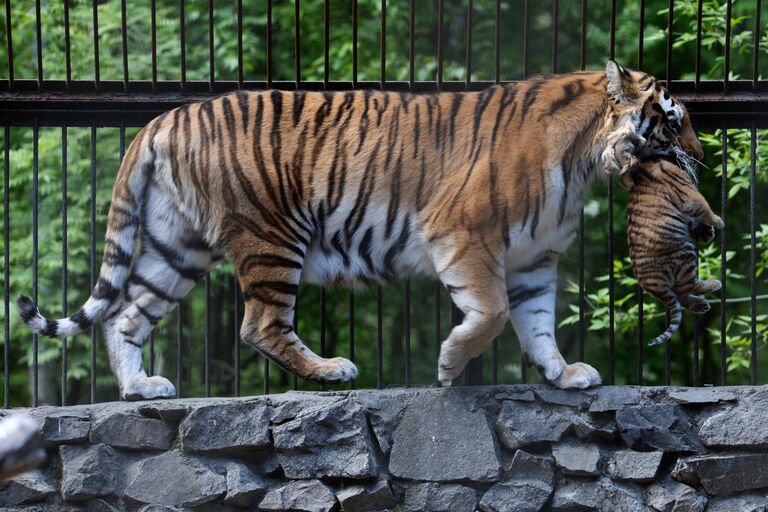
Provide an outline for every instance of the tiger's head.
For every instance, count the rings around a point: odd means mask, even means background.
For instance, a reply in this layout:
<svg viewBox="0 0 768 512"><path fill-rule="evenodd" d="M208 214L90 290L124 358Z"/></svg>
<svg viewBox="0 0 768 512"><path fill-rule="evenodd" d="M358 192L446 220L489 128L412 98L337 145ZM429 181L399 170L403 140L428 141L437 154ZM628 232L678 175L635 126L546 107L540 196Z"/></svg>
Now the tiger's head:
<svg viewBox="0 0 768 512"><path fill-rule="evenodd" d="M676 99L650 75L622 67L610 59L606 67L607 84L606 89L609 105L610 131L604 155L605 171L622 174L637 163L637 159L644 155L664 153L675 158L680 167L691 170L703 156L702 147L693 129L688 113L683 104Z"/></svg>

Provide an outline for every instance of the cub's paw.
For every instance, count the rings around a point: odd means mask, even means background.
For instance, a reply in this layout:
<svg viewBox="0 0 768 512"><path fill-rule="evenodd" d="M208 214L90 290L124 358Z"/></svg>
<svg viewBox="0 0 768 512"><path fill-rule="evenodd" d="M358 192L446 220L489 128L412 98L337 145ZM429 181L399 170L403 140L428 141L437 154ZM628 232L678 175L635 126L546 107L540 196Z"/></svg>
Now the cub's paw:
<svg viewBox="0 0 768 512"><path fill-rule="evenodd" d="M151 377L136 377L126 386L122 393L123 399L129 401L173 398L177 395L174 385L166 378L159 376L153 376Z"/></svg>
<svg viewBox="0 0 768 512"><path fill-rule="evenodd" d="M344 358L339 357L335 357L319 363L314 375L310 380L316 382L328 384L347 382L356 378L359 373L354 363Z"/></svg>
<svg viewBox="0 0 768 512"><path fill-rule="evenodd" d="M567 366L556 380L551 381L554 386L561 389L583 389L601 384L601 379L599 373L592 366L579 362Z"/></svg>

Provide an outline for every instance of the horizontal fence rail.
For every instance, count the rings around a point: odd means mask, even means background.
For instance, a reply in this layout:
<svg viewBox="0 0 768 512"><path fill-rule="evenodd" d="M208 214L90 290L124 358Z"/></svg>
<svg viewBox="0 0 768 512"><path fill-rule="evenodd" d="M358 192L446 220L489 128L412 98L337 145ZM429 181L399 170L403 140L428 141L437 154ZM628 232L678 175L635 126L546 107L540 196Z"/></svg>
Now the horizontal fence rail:
<svg viewBox="0 0 768 512"><path fill-rule="evenodd" d="M722 279L723 288L708 317L686 316L683 334L665 345L662 359L644 345L652 330L662 326L658 307L634 284L624 262L623 195L612 183L594 185L591 197L608 197L598 216L589 197L580 219L577 242L561 266L558 319L573 318L559 329L560 345L567 359L596 363L605 383L694 384L758 383L765 376L759 356L768 321L759 314L759 303L767 298L762 263L768 248L763 202L767 186L759 149L768 127L768 87L762 2L721 1L726 26L711 27L705 2L641 1L618 7L616 0L547 1L345 0L235 2L225 8L210 1L151 2L140 8L123 1L76 3L64 0L42 11L40 1L5 1L5 56L0 56L0 123L3 127L4 347L3 405L99 401L116 397L98 330L56 344L24 334L9 303L17 294L30 292L45 305L59 295L62 316L94 284L110 191L118 163L137 128L163 111L239 89L338 90L369 88L406 92L469 91L541 74L602 67L607 58L631 58L624 64L652 71L689 110L721 179L702 169L702 184L728 224L713 246L702 250L702 269ZM340 355L354 360L362 370L356 386L428 385L433 382L440 341L460 316L439 284L407 281L390 286L352 292L301 287L295 321L297 333L318 336L306 341L323 356ZM244 307L235 279L226 267L211 274L152 332L145 351L148 372L174 375L179 396L270 392L287 389L320 389L295 380L239 342L238 326ZM483 357L471 364L460 382L467 384L525 382L539 378L528 373L512 331L508 327ZM723 45L706 43L701 35L723 29ZM628 324L637 347L619 345ZM51 364L59 365L58 388L51 394ZM31 367L28 375L10 378L20 363ZM603 32L591 36L588 27L600 21ZM606 234L605 247L595 247L596 234ZM60 236L59 259L50 257ZM651 32L664 35L659 45Z"/></svg>

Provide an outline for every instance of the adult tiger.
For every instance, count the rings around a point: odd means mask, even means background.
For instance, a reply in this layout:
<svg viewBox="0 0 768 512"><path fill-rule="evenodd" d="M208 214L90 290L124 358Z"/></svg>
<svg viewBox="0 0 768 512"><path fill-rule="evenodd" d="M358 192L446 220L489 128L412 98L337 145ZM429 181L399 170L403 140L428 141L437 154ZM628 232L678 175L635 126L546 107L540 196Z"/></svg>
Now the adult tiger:
<svg viewBox="0 0 768 512"><path fill-rule="evenodd" d="M26 297L17 303L24 321L40 334L63 337L82 331L103 314L110 363L125 399L171 397L176 391L167 378L147 376L142 368L141 346L151 329L223 256L232 260L246 301L241 336L282 367L304 379L319 382L344 382L357 376L357 368L344 358L322 359L306 347L293 330L294 302L300 279L317 283L372 283L416 273L437 275L465 316L442 345L437 376L443 381L456 378L470 358L480 355L510 317L528 359L548 381L560 388L583 388L600 383L599 372L584 363L566 364L555 343L554 320L557 259L573 238L585 187L602 173L629 167L635 153L663 149L700 158L702 150L685 111L650 75L622 68L611 61L604 72L585 72L538 78L470 93L409 94L372 91L338 92L241 92L178 108L151 121L132 142L118 173L109 214L103 261L98 281L84 307L67 319L47 320ZM134 239L140 227L142 244L137 251Z"/></svg>

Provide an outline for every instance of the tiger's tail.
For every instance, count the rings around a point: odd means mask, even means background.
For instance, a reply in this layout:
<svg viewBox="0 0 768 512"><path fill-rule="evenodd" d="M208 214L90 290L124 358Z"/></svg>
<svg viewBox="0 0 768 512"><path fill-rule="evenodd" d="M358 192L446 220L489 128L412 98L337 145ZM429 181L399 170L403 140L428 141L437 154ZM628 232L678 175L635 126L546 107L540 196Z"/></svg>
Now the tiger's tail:
<svg viewBox="0 0 768 512"><path fill-rule="evenodd" d="M154 134L148 135L146 126L131 144L120 166L113 191L108 217L102 262L98 278L89 298L79 310L69 317L52 320L42 315L37 307L29 297L22 295L17 299L17 311L25 323L37 334L51 337L62 338L77 334L91 327L121 295L130 273L135 245L135 236L139 226L144 195L149 175L154 169L155 151L153 147Z"/></svg>
<svg viewBox="0 0 768 512"><path fill-rule="evenodd" d="M648 342L649 347L669 341L674 334L679 329L682 319L682 307L678 298L673 291L669 290L660 297L664 302L667 314L667 328L662 334Z"/></svg>

